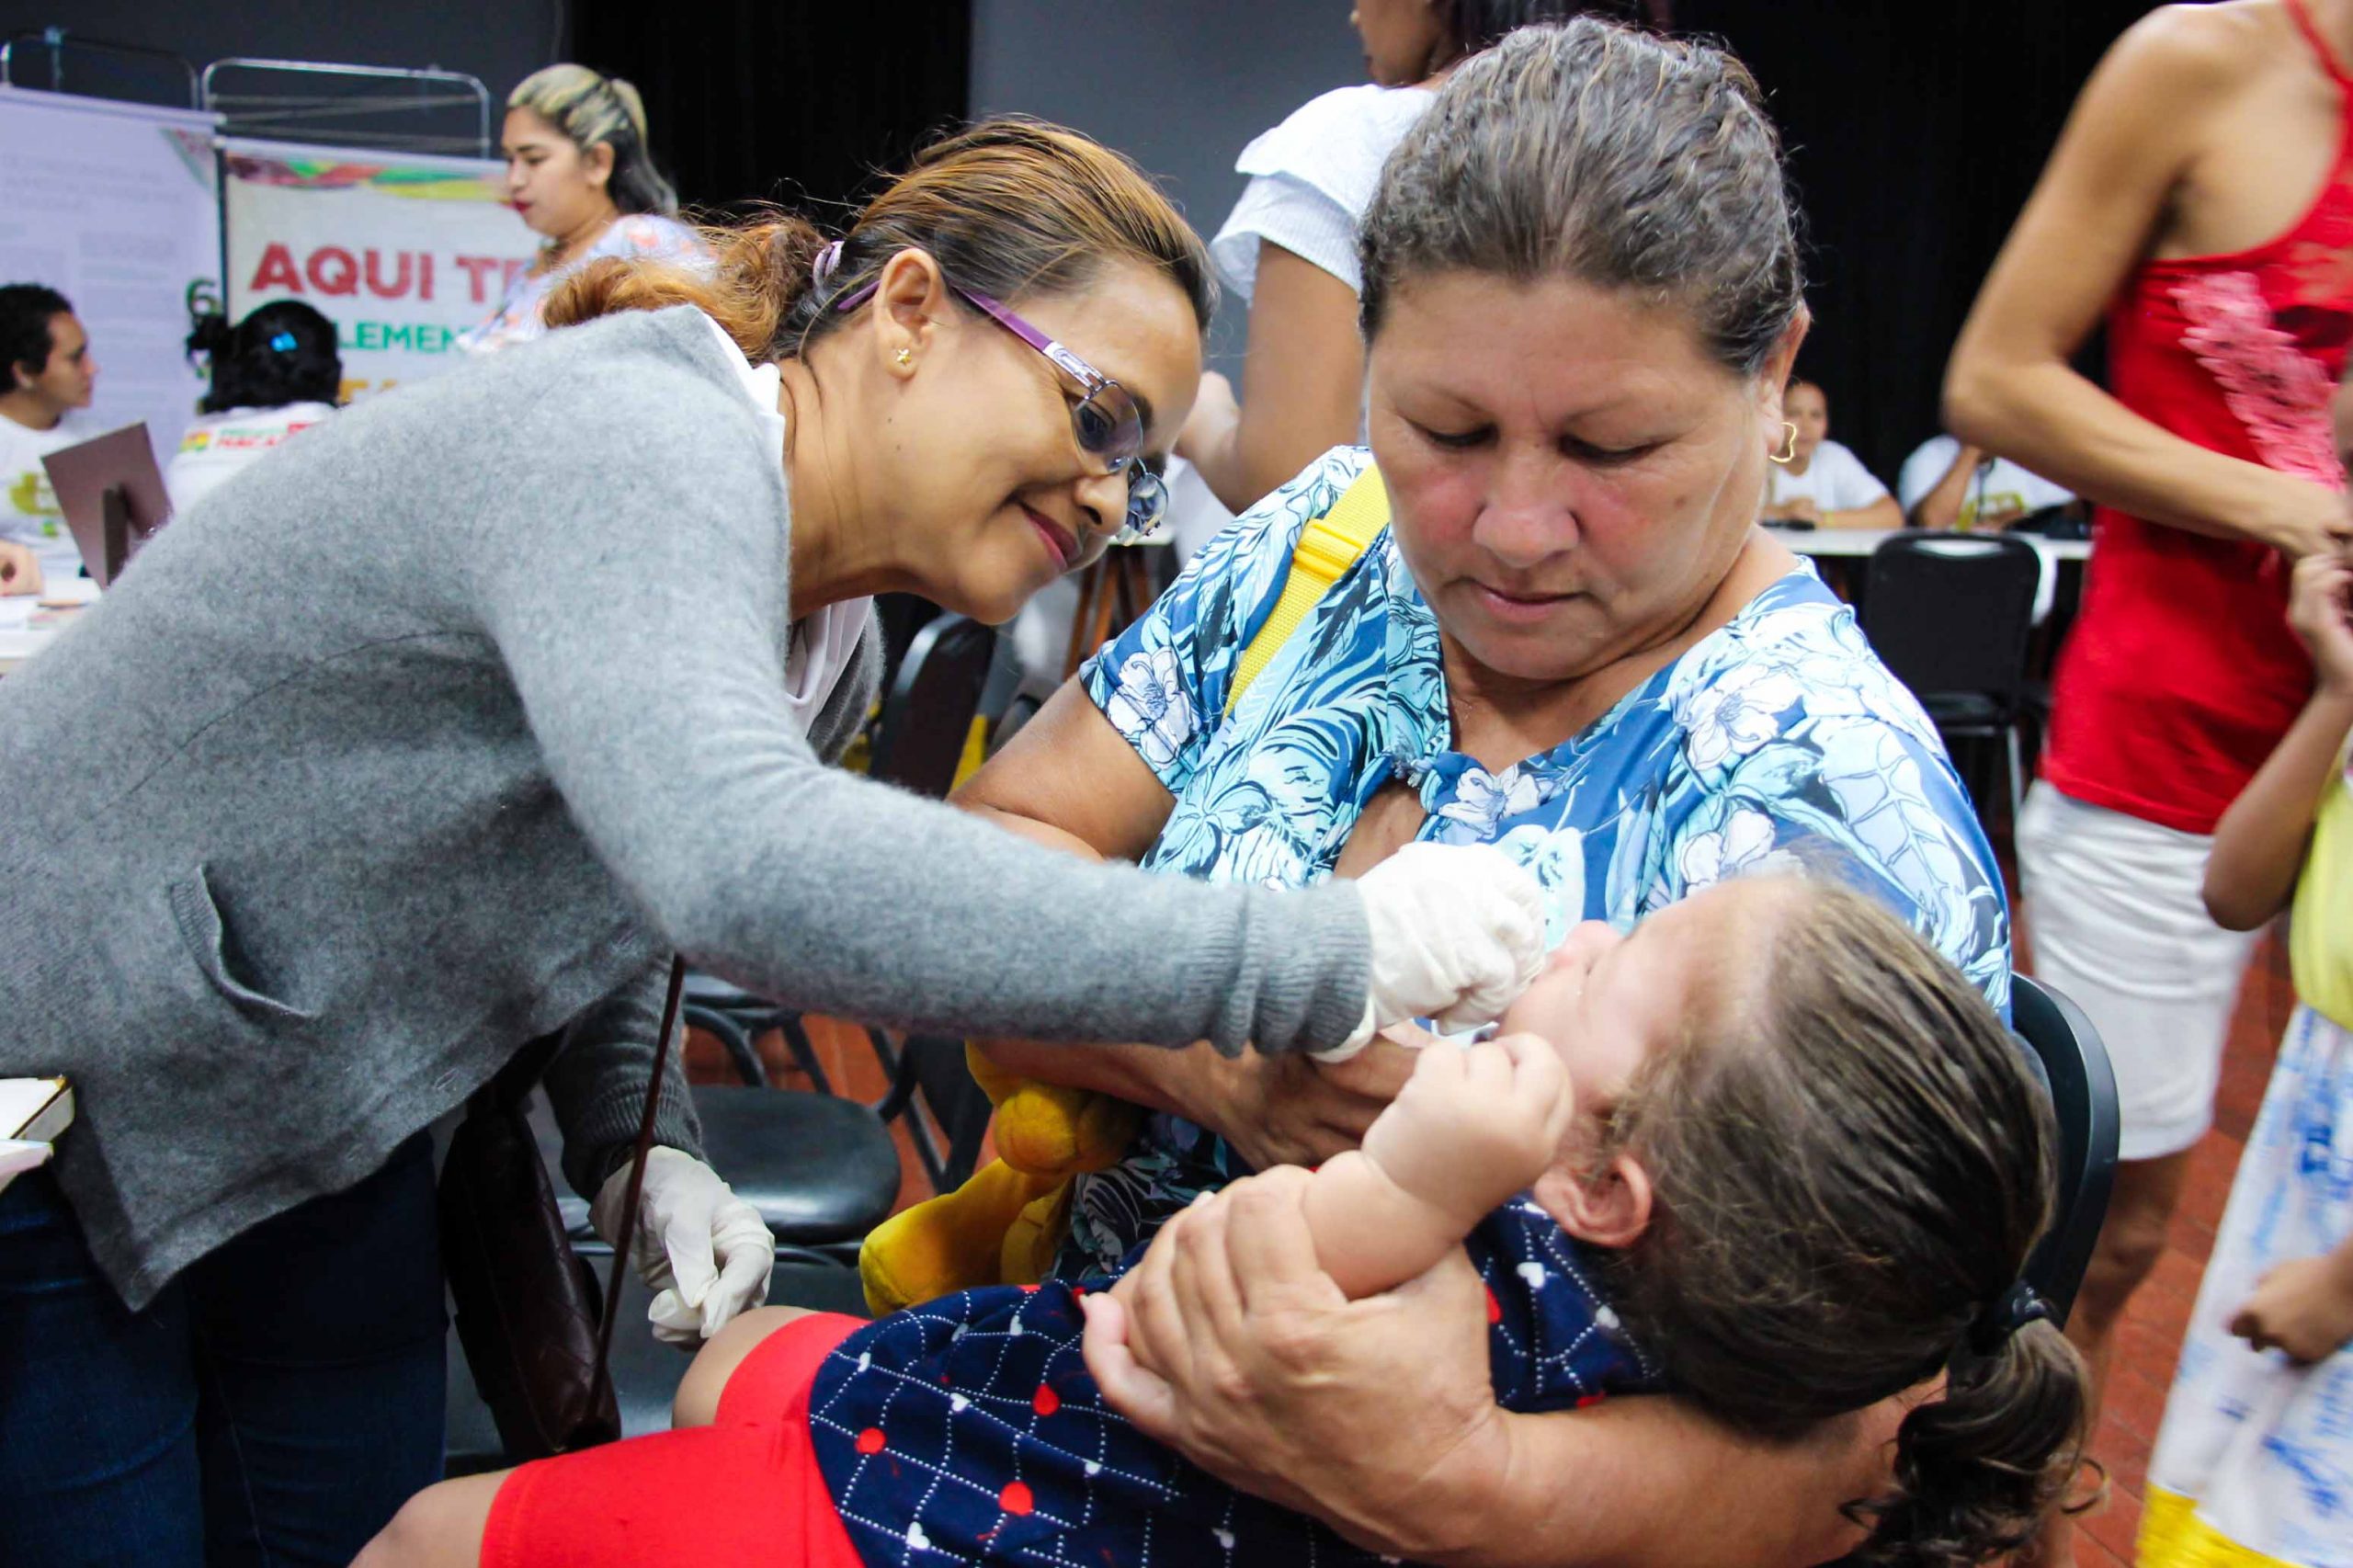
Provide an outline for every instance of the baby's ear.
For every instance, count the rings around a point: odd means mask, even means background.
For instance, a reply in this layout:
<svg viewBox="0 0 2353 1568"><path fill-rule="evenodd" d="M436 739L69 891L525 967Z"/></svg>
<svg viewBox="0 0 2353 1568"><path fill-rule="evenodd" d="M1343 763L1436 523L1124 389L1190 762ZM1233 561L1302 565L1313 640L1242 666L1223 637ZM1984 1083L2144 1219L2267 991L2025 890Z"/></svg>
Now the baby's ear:
<svg viewBox="0 0 2353 1568"><path fill-rule="evenodd" d="M1645 1232L1651 1217L1653 1188L1647 1171L1631 1153L1620 1153L1599 1173L1580 1174L1564 1165L1556 1165L1539 1178L1530 1194L1574 1238L1591 1245L1620 1251L1631 1246Z"/></svg>

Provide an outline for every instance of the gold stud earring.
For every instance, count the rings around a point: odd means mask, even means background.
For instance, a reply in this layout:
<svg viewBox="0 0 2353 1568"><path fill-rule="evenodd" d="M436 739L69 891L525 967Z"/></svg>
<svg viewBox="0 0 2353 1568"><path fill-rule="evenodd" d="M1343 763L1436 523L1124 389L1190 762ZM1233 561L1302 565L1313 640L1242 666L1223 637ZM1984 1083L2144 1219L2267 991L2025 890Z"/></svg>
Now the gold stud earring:
<svg viewBox="0 0 2353 1568"><path fill-rule="evenodd" d="M895 351L894 361L897 367L903 369L912 367L914 357L911 348L902 347Z"/></svg>
<svg viewBox="0 0 2353 1568"><path fill-rule="evenodd" d="M1768 460L1779 465L1786 465L1793 460L1798 432L1797 427L1792 422L1783 421L1782 425L1785 434L1783 448L1779 452L1768 453Z"/></svg>

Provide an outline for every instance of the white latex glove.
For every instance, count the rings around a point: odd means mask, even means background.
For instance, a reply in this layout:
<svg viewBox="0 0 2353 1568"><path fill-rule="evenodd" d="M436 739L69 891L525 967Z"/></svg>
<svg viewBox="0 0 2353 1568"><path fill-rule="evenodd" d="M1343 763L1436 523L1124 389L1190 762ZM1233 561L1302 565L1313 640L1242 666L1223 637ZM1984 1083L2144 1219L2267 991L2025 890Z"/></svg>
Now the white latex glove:
<svg viewBox="0 0 2353 1568"><path fill-rule="evenodd" d="M690 1348L711 1336L741 1312L764 1302L776 1252L773 1237L756 1208L737 1198L711 1167L688 1153L659 1146L648 1153L633 1246L635 1267L655 1294L648 1312L656 1339ZM591 1223L608 1244L614 1242L626 1199L630 1167L625 1164L604 1183L591 1207Z"/></svg>
<svg viewBox="0 0 2353 1568"><path fill-rule="evenodd" d="M1371 935L1371 984L1364 1017L1348 1040L1318 1059L1342 1062L1363 1049L1379 1029L1402 1021L1427 1016L1441 1030L1461 1030L1495 1019L1534 981L1544 962L1545 914L1540 888L1533 877L1492 845L1451 846L1415 842L1404 847L1358 880Z"/></svg>

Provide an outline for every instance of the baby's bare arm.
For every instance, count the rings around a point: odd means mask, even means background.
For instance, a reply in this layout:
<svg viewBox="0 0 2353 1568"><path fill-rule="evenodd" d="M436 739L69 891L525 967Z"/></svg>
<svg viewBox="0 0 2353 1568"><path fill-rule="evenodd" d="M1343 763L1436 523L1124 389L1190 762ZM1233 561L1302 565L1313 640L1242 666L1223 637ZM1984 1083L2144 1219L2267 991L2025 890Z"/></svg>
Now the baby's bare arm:
<svg viewBox="0 0 2353 1568"><path fill-rule="evenodd" d="M1321 1267L1352 1299L1385 1291L1427 1272L1488 1213L1533 1183L1557 1158L1574 1108L1566 1074L1553 1047L1534 1036L1514 1036L1464 1049L1443 1043L1427 1047L1401 1095L1373 1123L1361 1149L1344 1153L1320 1166L1300 1198Z"/></svg>

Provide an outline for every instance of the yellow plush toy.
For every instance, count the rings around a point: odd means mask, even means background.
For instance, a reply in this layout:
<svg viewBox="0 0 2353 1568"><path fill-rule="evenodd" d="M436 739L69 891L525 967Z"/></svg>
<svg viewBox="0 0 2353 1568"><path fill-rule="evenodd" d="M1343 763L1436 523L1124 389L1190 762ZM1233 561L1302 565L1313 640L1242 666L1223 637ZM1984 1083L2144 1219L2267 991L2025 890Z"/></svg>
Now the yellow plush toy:
<svg viewBox="0 0 2353 1568"><path fill-rule="evenodd" d="M999 1156L958 1189L914 1206L878 1226L863 1243L858 1261L868 1306L878 1316L957 1290L990 1284L1031 1283L1042 1278L1066 1231L1074 1176L1109 1167L1125 1153L1140 1123L1142 1108L1110 1096L1020 1079L996 1067L977 1049L967 1045L967 1065L995 1108L994 1129Z"/></svg>
<svg viewBox="0 0 2353 1568"><path fill-rule="evenodd" d="M958 1290L993 1284L1026 1284L1041 1280L1066 1233L1074 1175L1106 1169L1123 1156L1141 1122L1142 1108L1111 1096L1023 1080L1004 1072L968 1044L967 1065L995 1108L994 1131L1000 1157L959 1188L906 1210L869 1233L858 1259L868 1306L878 1316ZM1326 515L1305 525L1278 602L1240 657L1225 699L1228 714L1333 584L1358 560L1389 522L1390 506L1379 470L1368 467L1340 494Z"/></svg>

